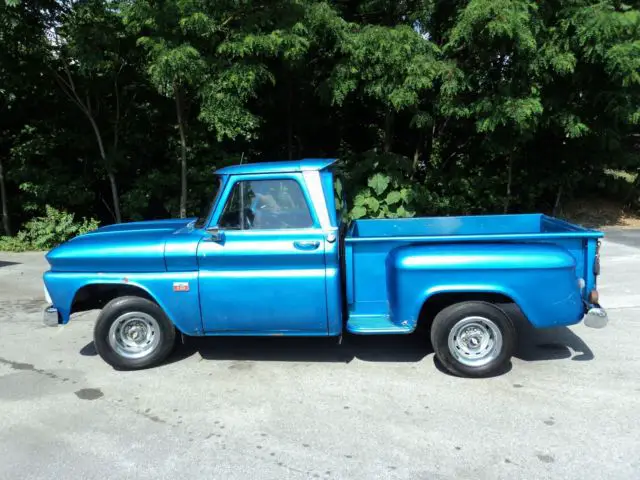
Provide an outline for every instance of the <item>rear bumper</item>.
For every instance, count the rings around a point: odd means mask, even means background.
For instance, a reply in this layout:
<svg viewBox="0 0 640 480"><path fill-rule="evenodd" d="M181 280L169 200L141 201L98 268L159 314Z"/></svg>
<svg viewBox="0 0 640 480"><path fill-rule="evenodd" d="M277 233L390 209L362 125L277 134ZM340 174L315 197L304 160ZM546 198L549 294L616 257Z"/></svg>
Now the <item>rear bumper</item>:
<svg viewBox="0 0 640 480"><path fill-rule="evenodd" d="M594 328L604 328L608 323L608 316L604 308L603 308L598 304L585 305L585 314L583 319L584 323L587 327Z"/></svg>
<svg viewBox="0 0 640 480"><path fill-rule="evenodd" d="M52 305L48 305L43 312L43 322L45 325L54 327L60 325L59 318L59 314L57 309Z"/></svg>

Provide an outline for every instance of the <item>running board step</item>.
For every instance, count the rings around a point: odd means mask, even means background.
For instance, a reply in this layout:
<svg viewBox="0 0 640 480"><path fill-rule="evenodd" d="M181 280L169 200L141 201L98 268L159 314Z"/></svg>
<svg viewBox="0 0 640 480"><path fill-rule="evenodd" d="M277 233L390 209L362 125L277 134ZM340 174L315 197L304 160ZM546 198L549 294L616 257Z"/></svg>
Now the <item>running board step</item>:
<svg viewBox="0 0 640 480"><path fill-rule="evenodd" d="M379 315L363 316L360 315L356 316L350 316L347 322L347 331L354 334L407 334L413 332L413 328L408 325L399 325L391 321L388 315Z"/></svg>

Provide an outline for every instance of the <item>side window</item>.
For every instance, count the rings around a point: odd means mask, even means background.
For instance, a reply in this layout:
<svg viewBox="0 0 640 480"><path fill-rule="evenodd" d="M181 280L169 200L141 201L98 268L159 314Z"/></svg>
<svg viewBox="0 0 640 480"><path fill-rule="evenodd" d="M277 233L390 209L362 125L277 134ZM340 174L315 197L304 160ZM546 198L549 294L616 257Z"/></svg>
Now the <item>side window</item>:
<svg viewBox="0 0 640 480"><path fill-rule="evenodd" d="M256 180L240 181L235 184L222 213L219 223L219 228L248 230L255 229L283 229L306 228L313 226L313 220L305 198L300 186L297 181L290 179L280 180Z"/></svg>

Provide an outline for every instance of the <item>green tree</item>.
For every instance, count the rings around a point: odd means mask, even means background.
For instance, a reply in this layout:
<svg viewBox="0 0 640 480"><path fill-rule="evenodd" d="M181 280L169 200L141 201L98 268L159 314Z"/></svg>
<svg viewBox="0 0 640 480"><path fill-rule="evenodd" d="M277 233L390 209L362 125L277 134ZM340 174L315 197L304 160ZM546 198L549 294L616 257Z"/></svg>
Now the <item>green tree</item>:
<svg viewBox="0 0 640 480"><path fill-rule="evenodd" d="M287 24L291 19L290 11L297 3L280 2L268 8L258 3L230 1L208 4L193 0L172 0L158 5L154 2L133 0L127 3L126 16L128 24L141 35L138 41L149 53L147 69L151 80L161 94L174 98L180 142L181 187L180 216L186 216L187 196L187 104L198 100L198 118L212 129L218 139L242 137L249 138L258 125L258 119L247 107L247 102L254 97L257 87L265 81L275 81L263 59L281 55L292 58L304 51L306 43L302 35L304 28L299 23Z"/></svg>
<svg viewBox="0 0 640 480"><path fill-rule="evenodd" d="M48 7L51 2L43 1L22 4L18 2L0 2L0 43L4 46L0 51L0 200L3 232L8 236L12 233L10 217L10 199L8 182L11 144L19 134L24 124L29 122L28 114L29 110L24 108L24 103L40 97L42 93L42 84L37 81L40 71L39 67L46 55L46 46L42 34L44 30L44 21L41 10Z"/></svg>
<svg viewBox="0 0 640 480"><path fill-rule="evenodd" d="M180 215L183 219L186 215L187 195L187 141L186 137L187 121L186 117L187 111L189 90L197 89L205 72L205 62L196 48L192 45L186 31L183 27L183 17L192 7L196 7L196 2L180 1L168 1L159 3L151 1L135 1L125 2L125 19L128 26L139 36L138 43L149 52L146 67L150 80L160 94L174 99L175 111L180 139Z"/></svg>
<svg viewBox="0 0 640 480"><path fill-rule="evenodd" d="M253 161L311 156L341 158L352 216L395 217L415 215L558 210L575 195L612 185L610 169L623 170L615 176L622 199L635 199L633 176L640 166L639 3L608 0L422 0L403 3L391 0L342 0L335 2L289 0L276 2L177 0L36 0L24 2L0 2L0 34L5 48L0 54L0 197L3 231L47 214L45 205L83 217L142 219L194 214L212 195L212 168L246 159Z"/></svg>
<svg viewBox="0 0 640 480"><path fill-rule="evenodd" d="M119 14L118 5L110 0L68 0L59 3L50 27L53 48L52 65L51 69L62 91L78 108L90 124L110 186L114 218L118 222L122 222L117 176L117 160L119 156L119 143L123 118L129 111L128 106L129 99L124 95L127 90L126 80L132 81L128 70L134 67L137 60L133 51L134 43L127 35ZM107 145L107 136L111 136L111 141Z"/></svg>
<svg viewBox="0 0 640 480"><path fill-rule="evenodd" d="M372 25L361 27L352 24L342 39L341 46L342 60L337 63L332 77L333 99L336 104L341 105L348 94L357 91L365 98L369 98L381 105L384 127L382 138L382 150L386 153L392 151L394 115L407 110L415 110L422 95L434 88L434 82L441 70L442 66L438 59L439 50L437 46L408 25L399 25L392 28Z"/></svg>

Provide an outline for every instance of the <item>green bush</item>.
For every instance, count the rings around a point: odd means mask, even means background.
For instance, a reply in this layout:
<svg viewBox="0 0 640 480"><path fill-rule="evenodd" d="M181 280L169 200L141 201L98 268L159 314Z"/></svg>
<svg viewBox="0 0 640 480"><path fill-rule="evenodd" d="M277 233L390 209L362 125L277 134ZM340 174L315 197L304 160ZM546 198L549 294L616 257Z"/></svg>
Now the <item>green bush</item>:
<svg viewBox="0 0 640 480"><path fill-rule="evenodd" d="M414 195L409 185L403 185L393 181L390 176L377 172L368 179L368 186L360 190L355 197L353 203L354 205L350 212L350 219L356 219L364 217L377 218L400 218L411 217L416 214L412 209L412 202Z"/></svg>
<svg viewBox="0 0 640 480"><path fill-rule="evenodd" d="M46 205L46 216L34 218L25 224L15 237L0 237L0 251L48 250L76 236L84 234L96 229L100 223L96 220L83 218L81 222L75 220L74 214L59 210Z"/></svg>
<svg viewBox="0 0 640 480"><path fill-rule="evenodd" d="M6 236L0 236L0 251L21 252L31 250L29 243L25 241L25 237L24 232L19 232L16 236L12 237Z"/></svg>
<svg viewBox="0 0 640 480"><path fill-rule="evenodd" d="M350 164L349 172L345 172L345 180L350 189L348 193L350 210L349 218L354 220L365 217L370 218L398 218L413 217L415 213L415 186L411 179L412 164L407 157L391 153L381 153L372 151L347 159Z"/></svg>

